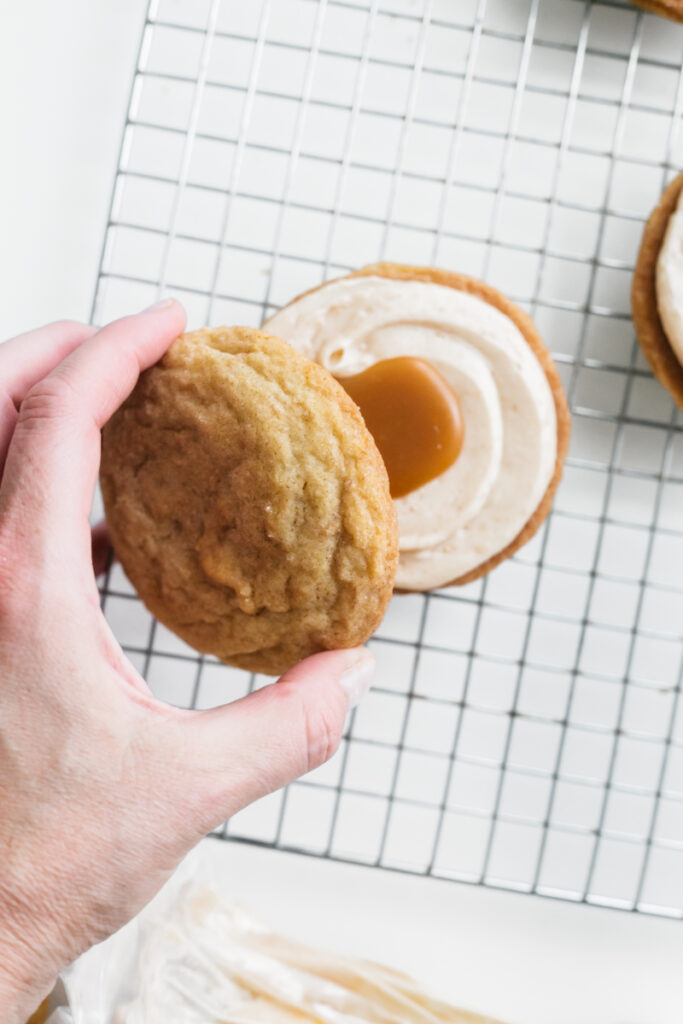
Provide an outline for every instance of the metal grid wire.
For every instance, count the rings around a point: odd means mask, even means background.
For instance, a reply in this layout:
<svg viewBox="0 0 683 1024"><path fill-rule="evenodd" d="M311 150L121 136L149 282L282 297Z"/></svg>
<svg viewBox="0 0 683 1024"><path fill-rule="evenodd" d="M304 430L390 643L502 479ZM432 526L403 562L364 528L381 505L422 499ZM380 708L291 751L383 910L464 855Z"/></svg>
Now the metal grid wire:
<svg viewBox="0 0 683 1024"><path fill-rule="evenodd" d="M372 645L378 660L377 686L349 721L342 748L330 764L235 816L220 833L226 837L395 869L646 912L683 917L683 705L680 701L683 543L683 420L643 363L629 317L628 289L643 222L683 156L683 29L615 0L153 0L148 11L131 97L94 307L95 322L107 321L170 290L185 303L190 324L256 324L302 290L376 259L441 265L485 278L530 310L560 366L575 425L565 477L550 518L533 542L481 582L428 594L396 597ZM158 695L177 704L202 708L233 699L267 682L199 656L149 617L115 564L101 593L105 613L127 652Z"/></svg>

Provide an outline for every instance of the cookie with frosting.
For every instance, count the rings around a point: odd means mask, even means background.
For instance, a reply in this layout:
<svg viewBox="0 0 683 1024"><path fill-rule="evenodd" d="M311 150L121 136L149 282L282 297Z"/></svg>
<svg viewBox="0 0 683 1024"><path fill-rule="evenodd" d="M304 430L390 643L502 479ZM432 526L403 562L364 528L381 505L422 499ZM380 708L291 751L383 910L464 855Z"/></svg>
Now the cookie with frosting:
<svg viewBox="0 0 683 1024"><path fill-rule="evenodd" d="M679 408L683 408L683 172L669 184L645 226L632 284L631 300L633 320L640 345L655 376L671 393Z"/></svg>
<svg viewBox="0 0 683 1024"><path fill-rule="evenodd" d="M548 514L561 475L569 439L570 417L557 369L530 318L502 294L478 280L434 268L414 268L386 263L373 265L300 296L270 319L267 329L286 340L307 357L324 365L357 401L387 465L399 523L399 566L395 584L399 590L420 591L472 581L488 572L530 539Z"/></svg>

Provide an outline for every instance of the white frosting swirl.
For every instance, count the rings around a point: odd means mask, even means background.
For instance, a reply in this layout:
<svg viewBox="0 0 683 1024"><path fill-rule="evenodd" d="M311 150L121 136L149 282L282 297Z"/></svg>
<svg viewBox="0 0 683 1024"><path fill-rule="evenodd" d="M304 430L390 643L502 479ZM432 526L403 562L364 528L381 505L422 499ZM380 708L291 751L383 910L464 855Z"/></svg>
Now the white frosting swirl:
<svg viewBox="0 0 683 1024"><path fill-rule="evenodd" d="M458 397L464 422L464 444L458 460L441 475L395 502L398 515L401 551L396 583L400 589L423 590L439 587L466 574L505 548L519 533L538 506L552 478L557 454L557 427L554 400L548 381L530 346L512 320L484 300L465 292L433 283L363 276L336 280L299 299L273 316L266 328L339 377L357 373L380 360L407 354L425 359L434 365Z"/></svg>
<svg viewBox="0 0 683 1024"><path fill-rule="evenodd" d="M683 191L675 210L670 217L657 261L655 278L657 307L667 339L679 363L683 366Z"/></svg>

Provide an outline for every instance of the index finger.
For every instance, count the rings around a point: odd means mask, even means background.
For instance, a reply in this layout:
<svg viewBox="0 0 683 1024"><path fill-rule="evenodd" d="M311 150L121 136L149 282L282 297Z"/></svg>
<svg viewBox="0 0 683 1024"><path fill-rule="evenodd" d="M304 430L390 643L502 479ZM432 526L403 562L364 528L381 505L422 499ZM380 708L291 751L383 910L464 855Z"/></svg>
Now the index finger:
<svg viewBox="0 0 683 1024"><path fill-rule="evenodd" d="M96 332L95 328L72 321L58 321L36 330L25 333L0 344L0 478L6 454L17 420L17 409L30 388L52 370L77 347Z"/></svg>
<svg viewBox="0 0 683 1024"><path fill-rule="evenodd" d="M19 335L0 344L0 380L4 389L14 403L18 406L29 389L39 380L50 372L79 345L96 333L96 328L74 321L64 320L54 322L42 327Z"/></svg>
<svg viewBox="0 0 683 1024"><path fill-rule="evenodd" d="M8 451L0 494L0 521L4 529L16 526L25 548L27 515L33 519L29 533L44 543L46 536L57 539L59 549L70 555L76 543L83 564L91 572L88 518L99 465L101 428L132 391L140 373L157 361L185 327L185 314L179 303L169 299L142 313L113 322L85 342L31 389L20 407L18 420Z"/></svg>

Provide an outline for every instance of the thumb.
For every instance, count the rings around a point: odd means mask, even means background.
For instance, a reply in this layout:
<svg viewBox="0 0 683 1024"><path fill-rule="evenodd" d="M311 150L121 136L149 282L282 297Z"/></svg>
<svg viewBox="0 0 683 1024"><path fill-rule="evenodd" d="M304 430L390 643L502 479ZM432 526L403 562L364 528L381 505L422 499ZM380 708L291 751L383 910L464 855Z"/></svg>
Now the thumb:
<svg viewBox="0 0 683 1024"><path fill-rule="evenodd" d="M356 706L368 688L374 671L375 657L365 647L315 654L291 669L278 681L232 704L197 713L182 723L184 748L190 762L187 776L193 807L199 813L202 832L208 832L247 804L283 786L328 760L338 748L347 711Z"/></svg>

